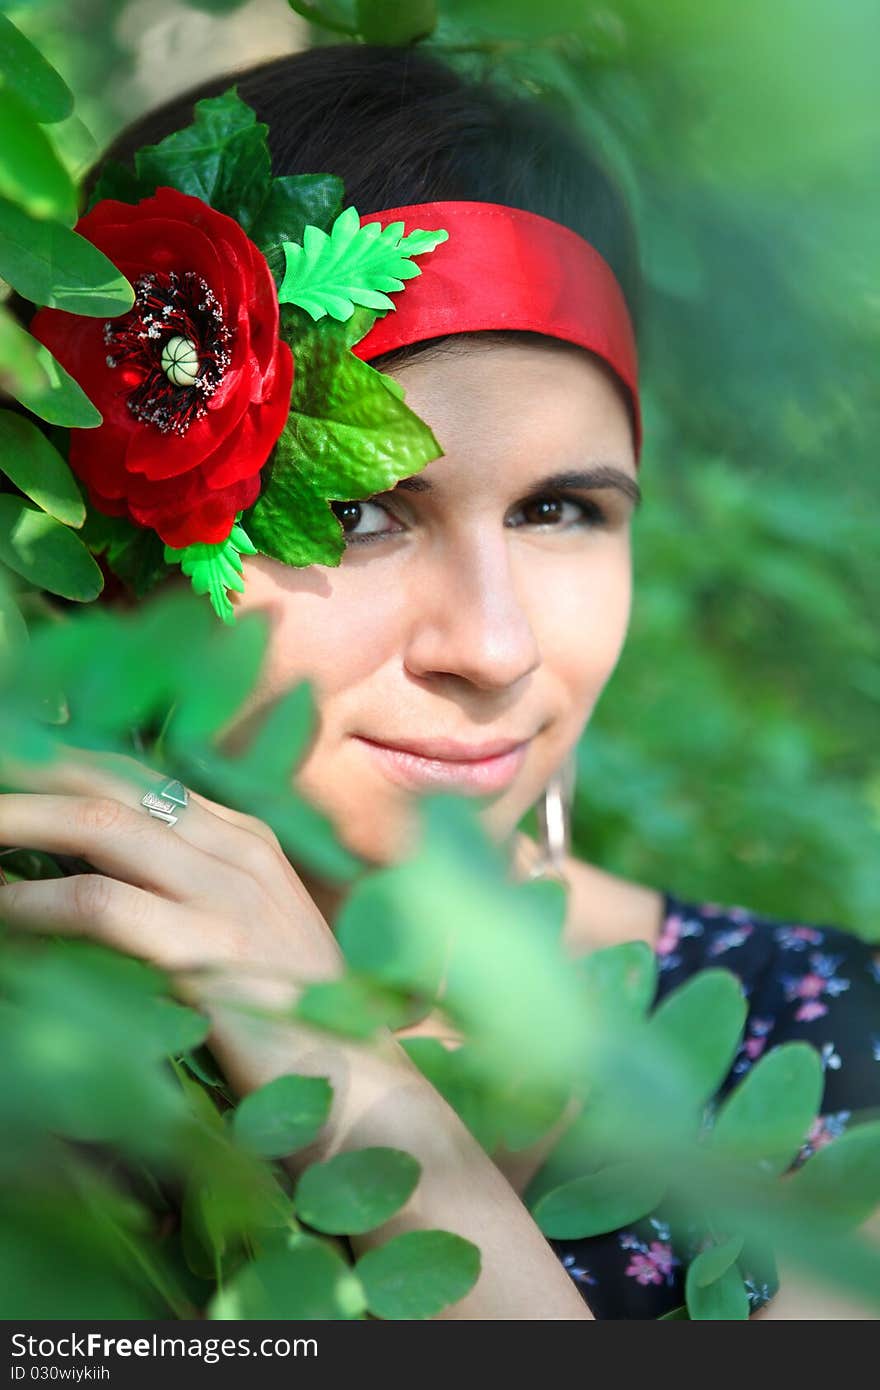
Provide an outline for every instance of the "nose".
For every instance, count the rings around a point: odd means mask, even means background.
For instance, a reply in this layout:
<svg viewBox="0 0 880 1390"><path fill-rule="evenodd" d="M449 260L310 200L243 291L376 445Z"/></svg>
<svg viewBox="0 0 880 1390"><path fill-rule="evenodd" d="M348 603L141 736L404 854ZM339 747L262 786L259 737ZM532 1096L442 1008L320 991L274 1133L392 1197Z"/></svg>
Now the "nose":
<svg viewBox="0 0 880 1390"><path fill-rule="evenodd" d="M499 690L512 686L538 667L541 657L536 635L518 589L504 532L489 537L484 526L448 545L419 576L412 606L413 617L405 652L405 666L410 673L423 679L446 675L454 675L483 690Z"/></svg>

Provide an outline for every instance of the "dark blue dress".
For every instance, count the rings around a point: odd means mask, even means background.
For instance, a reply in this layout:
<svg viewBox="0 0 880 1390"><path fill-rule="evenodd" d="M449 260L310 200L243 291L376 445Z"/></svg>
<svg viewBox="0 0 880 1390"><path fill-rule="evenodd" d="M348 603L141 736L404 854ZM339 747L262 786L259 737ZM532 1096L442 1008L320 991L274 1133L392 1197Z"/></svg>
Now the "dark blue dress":
<svg viewBox="0 0 880 1390"><path fill-rule="evenodd" d="M723 1097L771 1046L796 1040L806 1040L820 1052L825 1077L820 1114L799 1154L798 1163L845 1131L859 1111L880 1109L880 946L871 946L844 930L762 917L742 907L686 902L666 892L663 929L655 947L659 965L658 1001L701 969L722 965L740 978L749 1005L742 1045L718 1096ZM678 1248L664 1220L654 1217L608 1235L551 1243L597 1318L654 1319L684 1304L685 1251ZM758 1308L775 1290L759 1278L745 1279L751 1308Z"/></svg>

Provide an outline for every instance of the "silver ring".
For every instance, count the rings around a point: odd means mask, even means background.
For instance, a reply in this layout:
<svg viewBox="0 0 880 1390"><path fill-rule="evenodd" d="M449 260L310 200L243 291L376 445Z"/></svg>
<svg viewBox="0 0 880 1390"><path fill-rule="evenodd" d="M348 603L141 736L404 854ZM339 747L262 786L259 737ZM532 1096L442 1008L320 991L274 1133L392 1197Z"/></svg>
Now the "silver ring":
<svg viewBox="0 0 880 1390"><path fill-rule="evenodd" d="M141 805L147 808L150 814L171 826L175 825L179 817L174 812L188 805L188 792L180 781L171 779L158 790L150 790L141 799Z"/></svg>

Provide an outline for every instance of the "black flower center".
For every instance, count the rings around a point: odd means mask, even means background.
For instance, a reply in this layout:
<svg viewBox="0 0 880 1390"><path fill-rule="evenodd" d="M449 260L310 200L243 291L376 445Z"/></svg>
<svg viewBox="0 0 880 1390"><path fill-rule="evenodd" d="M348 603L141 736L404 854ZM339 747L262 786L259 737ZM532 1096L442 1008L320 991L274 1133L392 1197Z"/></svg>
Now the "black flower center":
<svg viewBox="0 0 880 1390"><path fill-rule="evenodd" d="M191 424L206 413L208 398L216 391L231 360L232 331L225 323L221 306L205 281L193 272L147 272L134 282L135 302L128 314L104 324L104 341L108 348L107 365L112 368L124 365L136 368L143 376L127 398L127 406L136 418L157 427L162 433L173 432L183 436Z"/></svg>

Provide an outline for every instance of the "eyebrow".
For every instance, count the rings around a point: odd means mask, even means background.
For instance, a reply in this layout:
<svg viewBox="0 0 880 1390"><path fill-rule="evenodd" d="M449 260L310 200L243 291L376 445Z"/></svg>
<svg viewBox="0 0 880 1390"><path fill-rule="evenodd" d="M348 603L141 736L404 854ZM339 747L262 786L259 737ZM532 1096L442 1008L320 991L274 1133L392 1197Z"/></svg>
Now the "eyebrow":
<svg viewBox="0 0 880 1390"><path fill-rule="evenodd" d="M625 494L637 509L642 503L642 493L638 484L624 471L610 464L597 464L585 469L552 474L540 479L528 488L528 494L532 495L547 490L614 488ZM419 474L399 480L393 490L403 490L423 493L433 491L433 483Z"/></svg>

